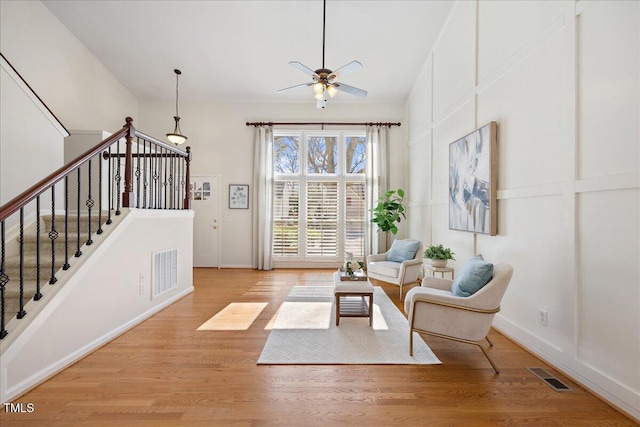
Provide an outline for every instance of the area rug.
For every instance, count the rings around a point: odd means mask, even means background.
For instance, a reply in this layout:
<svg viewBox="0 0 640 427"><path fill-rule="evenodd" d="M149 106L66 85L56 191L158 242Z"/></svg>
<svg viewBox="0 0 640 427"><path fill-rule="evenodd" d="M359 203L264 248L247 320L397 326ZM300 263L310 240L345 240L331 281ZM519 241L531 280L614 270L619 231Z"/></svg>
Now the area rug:
<svg viewBox="0 0 640 427"><path fill-rule="evenodd" d="M275 321L270 325L271 331L257 364L437 364L441 363L418 334L414 334L414 357L409 356L409 329L407 320L380 287L375 287L373 327L369 326L369 318L341 318L339 327L335 325L335 310L333 286L294 286L279 310Z"/></svg>

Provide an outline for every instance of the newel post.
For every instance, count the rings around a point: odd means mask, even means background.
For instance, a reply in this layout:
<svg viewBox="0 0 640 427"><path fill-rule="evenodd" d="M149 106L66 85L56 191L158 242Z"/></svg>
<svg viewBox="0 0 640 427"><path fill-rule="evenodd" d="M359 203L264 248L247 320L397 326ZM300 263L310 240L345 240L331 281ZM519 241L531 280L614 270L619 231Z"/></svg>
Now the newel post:
<svg viewBox="0 0 640 427"><path fill-rule="evenodd" d="M124 186L124 191L122 195L122 207L129 208L134 206L134 200L132 176L133 161L132 160L132 140L135 134L135 129L132 124L132 118L127 116L125 127L127 127L128 131L125 137L126 141L125 167Z"/></svg>
<svg viewBox="0 0 640 427"><path fill-rule="evenodd" d="M185 196L183 204L183 209L191 209L190 173L190 162L192 158L192 153L191 155L190 147L186 147L187 156L185 158L186 167L185 172Z"/></svg>

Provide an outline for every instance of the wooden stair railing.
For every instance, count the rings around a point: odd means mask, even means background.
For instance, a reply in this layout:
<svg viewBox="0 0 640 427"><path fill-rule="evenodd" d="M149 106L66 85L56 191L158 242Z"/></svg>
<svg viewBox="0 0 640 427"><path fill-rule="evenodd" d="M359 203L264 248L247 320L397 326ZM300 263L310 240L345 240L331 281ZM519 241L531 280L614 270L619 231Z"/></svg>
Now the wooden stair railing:
<svg viewBox="0 0 640 427"><path fill-rule="evenodd" d="M103 233L103 226L112 224L112 215L121 215L121 208L158 209L191 209L190 175L191 147L184 151L137 131L132 124L132 119L128 116L123 128L94 147L32 186L0 208L1 259L0 264L0 339L8 336L6 314L22 319L26 316L25 305L30 298L37 301L43 297L41 286L43 276L49 285L57 283L56 272L60 269L70 269L69 245L75 245L74 257L82 256L81 246L91 245L95 236ZM7 254L7 227L17 234L17 255ZM50 259L43 260L42 247L50 251ZM50 210L42 209L41 202L45 199L50 202ZM41 229L42 222L50 228L44 235ZM70 192L75 192L75 204L69 201ZM33 290L33 296L24 295L27 288ZM25 247L35 254L25 256ZM63 204L64 214L55 211ZM13 304L12 309L7 310L7 303ZM62 236L65 242L55 241ZM42 274L41 268L47 269L47 273ZM57 250L63 254L57 257ZM94 166L97 162L97 174Z"/></svg>

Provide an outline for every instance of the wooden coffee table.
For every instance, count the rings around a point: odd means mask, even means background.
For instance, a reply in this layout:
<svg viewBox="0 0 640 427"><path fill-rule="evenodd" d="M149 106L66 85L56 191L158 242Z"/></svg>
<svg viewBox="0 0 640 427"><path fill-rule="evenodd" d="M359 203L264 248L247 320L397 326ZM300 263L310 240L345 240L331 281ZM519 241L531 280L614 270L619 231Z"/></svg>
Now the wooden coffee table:
<svg viewBox="0 0 640 427"><path fill-rule="evenodd" d="M337 271L334 275L334 288L336 308L336 326L339 326L340 317L369 317L369 326L372 326L373 310L373 300L374 286L365 278L357 278L351 279L349 276L345 281L343 272ZM348 298L346 297L361 297L360 299ZM368 296L368 303L364 300Z"/></svg>

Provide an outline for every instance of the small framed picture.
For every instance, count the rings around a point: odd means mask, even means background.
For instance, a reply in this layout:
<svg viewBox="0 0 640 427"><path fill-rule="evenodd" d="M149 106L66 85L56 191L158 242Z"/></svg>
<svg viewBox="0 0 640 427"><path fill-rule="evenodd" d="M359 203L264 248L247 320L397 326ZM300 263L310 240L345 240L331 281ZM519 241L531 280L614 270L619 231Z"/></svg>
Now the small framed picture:
<svg viewBox="0 0 640 427"><path fill-rule="evenodd" d="M233 184L229 184L229 209L249 209L249 185Z"/></svg>

